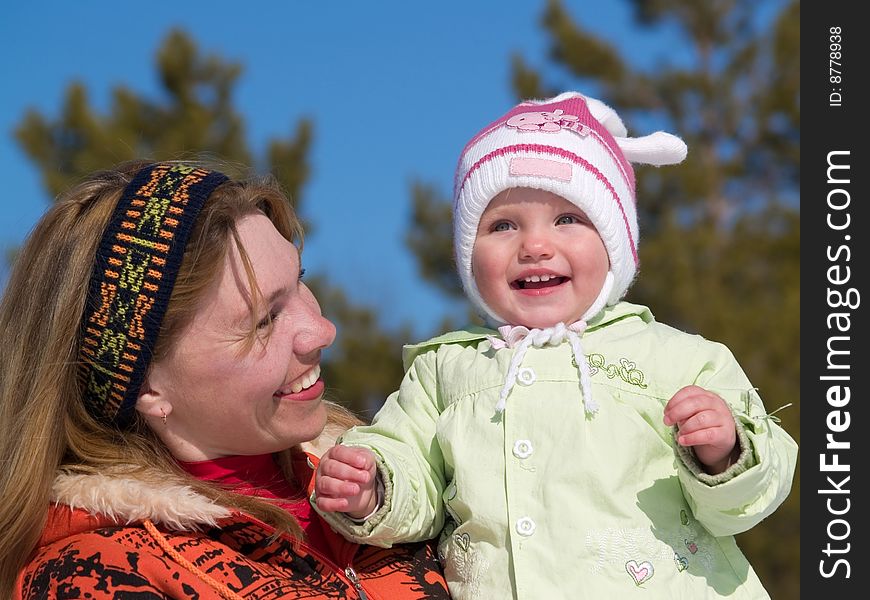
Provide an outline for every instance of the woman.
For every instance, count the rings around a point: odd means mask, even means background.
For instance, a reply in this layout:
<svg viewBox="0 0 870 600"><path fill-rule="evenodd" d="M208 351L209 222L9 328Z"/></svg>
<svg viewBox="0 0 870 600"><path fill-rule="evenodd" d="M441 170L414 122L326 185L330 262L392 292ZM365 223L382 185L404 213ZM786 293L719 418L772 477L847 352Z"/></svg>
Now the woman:
<svg viewBox="0 0 870 600"><path fill-rule="evenodd" d="M0 483L0 597L31 598L417 598L448 597L431 547L423 545L379 549L348 544L320 520L307 503L316 457L301 451L356 422L354 416L324 400L319 363L321 350L331 344L336 332L301 279L299 251L300 226L285 197L273 182L234 181L217 172L180 164L137 163L95 174L63 196L40 221L21 252L0 305Z"/></svg>

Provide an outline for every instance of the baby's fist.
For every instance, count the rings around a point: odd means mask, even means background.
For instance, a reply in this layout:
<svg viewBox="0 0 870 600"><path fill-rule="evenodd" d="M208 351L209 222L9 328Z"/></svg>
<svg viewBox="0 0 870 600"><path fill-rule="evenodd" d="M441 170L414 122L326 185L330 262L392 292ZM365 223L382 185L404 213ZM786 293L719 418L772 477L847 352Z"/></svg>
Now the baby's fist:
<svg viewBox="0 0 870 600"><path fill-rule="evenodd" d="M678 390L665 406L663 423L670 426L677 425L677 443L685 447L692 447L698 460L702 463L708 473L717 474L728 468L737 458L739 451L734 418L726 402L717 394L695 385L690 385Z"/></svg>
<svg viewBox="0 0 870 600"><path fill-rule="evenodd" d="M321 459L316 472L315 488L317 508L326 512L343 512L352 518L359 519L366 517L375 510L377 502L376 480L377 476L375 456L369 449L337 445L326 451Z"/></svg>

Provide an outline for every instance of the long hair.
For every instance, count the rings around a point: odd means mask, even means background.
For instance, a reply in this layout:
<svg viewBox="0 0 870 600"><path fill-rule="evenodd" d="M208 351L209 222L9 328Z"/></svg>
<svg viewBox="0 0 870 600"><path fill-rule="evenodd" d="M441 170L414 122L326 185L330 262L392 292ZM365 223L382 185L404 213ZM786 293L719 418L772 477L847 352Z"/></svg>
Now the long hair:
<svg viewBox="0 0 870 600"><path fill-rule="evenodd" d="M109 171L97 172L61 196L35 227L18 256L0 305L0 526L0 597L7 597L21 568L36 546L46 520L53 481L59 472L92 473L117 473L145 477L154 476L188 486L221 505L241 510L299 538L302 530L289 513L263 500L236 494L217 485L195 479L179 467L163 443L137 414L131 428L122 430L98 422L85 411L79 367L80 330L96 248L122 192L135 174L149 163L133 162ZM302 249L302 228L285 195L272 177L225 182L213 191L200 214L189 239L163 323L154 348L153 362L165 357L194 314L200 298L217 277L232 242L239 247L253 291L258 291L251 266L239 239L236 224L241 217L261 210L281 234ZM330 429L345 428L360 421L339 405L327 402ZM292 477L288 449L278 459L288 477Z"/></svg>

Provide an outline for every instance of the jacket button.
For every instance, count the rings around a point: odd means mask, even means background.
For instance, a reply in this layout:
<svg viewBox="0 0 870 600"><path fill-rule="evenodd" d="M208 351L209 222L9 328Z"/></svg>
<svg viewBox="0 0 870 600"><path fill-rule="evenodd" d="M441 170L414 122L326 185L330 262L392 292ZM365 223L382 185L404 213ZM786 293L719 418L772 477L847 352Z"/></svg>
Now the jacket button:
<svg viewBox="0 0 870 600"><path fill-rule="evenodd" d="M526 367L520 369L517 374L517 380L520 384L528 386L534 383L536 379L536 375L533 369Z"/></svg>
<svg viewBox="0 0 870 600"><path fill-rule="evenodd" d="M513 453L515 457L522 459L529 458L527 457L531 456L534 450L531 441L527 440L517 440L513 447Z"/></svg>
<svg viewBox="0 0 870 600"><path fill-rule="evenodd" d="M524 517L517 520L515 525L517 533L521 535L526 537L530 536L534 534L536 528L536 524L530 517Z"/></svg>

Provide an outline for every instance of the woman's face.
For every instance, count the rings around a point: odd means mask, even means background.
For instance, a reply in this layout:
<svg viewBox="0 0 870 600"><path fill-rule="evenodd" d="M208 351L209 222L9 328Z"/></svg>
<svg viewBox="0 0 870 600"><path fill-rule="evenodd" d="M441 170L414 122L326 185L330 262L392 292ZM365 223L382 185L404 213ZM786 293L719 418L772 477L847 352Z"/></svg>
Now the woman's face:
<svg viewBox="0 0 870 600"><path fill-rule="evenodd" d="M278 451L316 437L326 424L326 409L322 402L324 385L319 376L321 350L334 342L335 326L321 315L320 307L309 289L300 280L300 259L296 247L280 235L266 215L259 213L242 218L237 224L240 239L250 259L263 300L255 307L256 339L249 349L251 290L238 249L232 244L218 281L207 292L192 323L183 332L164 360L153 365L136 408L150 416L149 422L177 459L189 461L203 460L232 455L251 455ZM161 410L167 414L165 422L155 417Z"/></svg>

